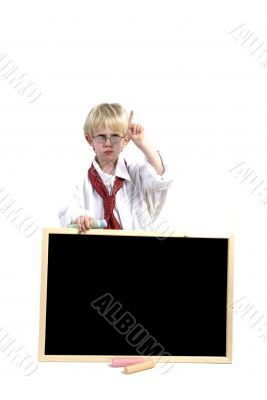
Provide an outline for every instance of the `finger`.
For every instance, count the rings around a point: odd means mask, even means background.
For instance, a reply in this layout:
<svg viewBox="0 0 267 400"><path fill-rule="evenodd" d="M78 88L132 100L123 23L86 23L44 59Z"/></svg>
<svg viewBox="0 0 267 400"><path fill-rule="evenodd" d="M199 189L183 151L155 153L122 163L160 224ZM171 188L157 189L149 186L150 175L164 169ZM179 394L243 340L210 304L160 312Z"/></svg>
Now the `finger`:
<svg viewBox="0 0 267 400"><path fill-rule="evenodd" d="M84 225L87 231L88 230L90 229L90 221L89 217L85 217L84 221Z"/></svg>
<svg viewBox="0 0 267 400"><path fill-rule="evenodd" d="M83 232L86 230L85 227L84 222L84 218L82 215L79 219L79 229L82 233Z"/></svg>
<svg viewBox="0 0 267 400"><path fill-rule="evenodd" d="M133 124L131 124L130 126L129 124L128 131L128 135L131 136L133 131Z"/></svg>
<svg viewBox="0 0 267 400"><path fill-rule="evenodd" d="M136 129L136 133L139 134L140 134L142 126L141 128L141 125L137 125Z"/></svg>
<svg viewBox="0 0 267 400"><path fill-rule="evenodd" d="M86 219L85 218L83 219L82 228L83 232L86 232L88 230L86 224Z"/></svg>
<svg viewBox="0 0 267 400"><path fill-rule="evenodd" d="M82 226L82 231L85 232L87 231L85 224L85 222L83 219Z"/></svg>
<svg viewBox="0 0 267 400"><path fill-rule="evenodd" d="M137 126L136 124L132 124L132 134L135 135L136 134Z"/></svg>
<svg viewBox="0 0 267 400"><path fill-rule="evenodd" d="M129 125L131 125L133 120L134 111L132 110L130 113L129 121Z"/></svg>
<svg viewBox="0 0 267 400"><path fill-rule="evenodd" d="M83 226L83 217L80 217L79 221L81 222L79 222L80 230L82 233L84 229Z"/></svg>

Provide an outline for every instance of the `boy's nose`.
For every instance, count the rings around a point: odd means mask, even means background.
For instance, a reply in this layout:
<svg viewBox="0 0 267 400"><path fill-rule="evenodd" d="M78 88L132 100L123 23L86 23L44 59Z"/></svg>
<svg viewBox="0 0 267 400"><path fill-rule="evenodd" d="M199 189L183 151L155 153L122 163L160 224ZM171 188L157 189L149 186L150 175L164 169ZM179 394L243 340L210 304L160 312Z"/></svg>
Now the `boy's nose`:
<svg viewBox="0 0 267 400"><path fill-rule="evenodd" d="M105 146L109 145L110 147L112 144L111 137L106 137L105 140ZM109 144L108 142L109 140Z"/></svg>

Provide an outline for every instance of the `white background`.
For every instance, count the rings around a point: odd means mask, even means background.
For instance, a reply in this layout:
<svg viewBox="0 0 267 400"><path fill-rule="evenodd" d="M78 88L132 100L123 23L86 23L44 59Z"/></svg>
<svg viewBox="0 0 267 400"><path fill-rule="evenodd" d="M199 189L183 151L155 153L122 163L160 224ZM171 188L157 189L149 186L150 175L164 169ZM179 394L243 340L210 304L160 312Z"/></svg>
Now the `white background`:
<svg viewBox="0 0 267 400"><path fill-rule="evenodd" d="M58 227L57 211L66 188L77 171L87 167L91 153L83 137L82 127L87 114L94 105L103 102L120 102L128 111L135 110L135 121L144 125L147 138L168 157L175 179L164 211L177 231L207 235L235 233L235 301L244 297L267 325L267 256L266 235L267 209L251 191L249 185L234 177L230 170L243 162L267 184L266 145L266 111L267 71L252 52L229 32L243 24L267 45L265 1L155 1L49 1L6 1L0 12L0 54L4 53L36 83L42 92L40 98L31 105L0 75L0 186L37 222L39 229L29 239L13 226L7 216L0 214L0 328L4 327L24 350L36 360L38 344L42 227ZM236 311L234 320L233 365L176 364L168 374L162 374L159 368L127 376L105 364L83 363L41 363L32 375L25 377L0 350L1 398L6 400L19 398L32 399L64 398L68 399L137 398L204 399L247 398L266 399L267 342L251 327L242 313ZM127 151L128 157L140 157L131 143ZM195 336L201 327L195 326Z"/></svg>

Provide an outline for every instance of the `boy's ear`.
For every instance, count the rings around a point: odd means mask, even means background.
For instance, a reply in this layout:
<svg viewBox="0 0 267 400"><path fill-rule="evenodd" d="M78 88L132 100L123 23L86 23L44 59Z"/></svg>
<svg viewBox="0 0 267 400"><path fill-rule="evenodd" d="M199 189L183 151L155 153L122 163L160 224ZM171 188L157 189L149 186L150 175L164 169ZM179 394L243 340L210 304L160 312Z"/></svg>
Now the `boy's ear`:
<svg viewBox="0 0 267 400"><path fill-rule="evenodd" d="M93 146L93 137L92 139L91 135L86 135L85 138L88 143L92 146Z"/></svg>

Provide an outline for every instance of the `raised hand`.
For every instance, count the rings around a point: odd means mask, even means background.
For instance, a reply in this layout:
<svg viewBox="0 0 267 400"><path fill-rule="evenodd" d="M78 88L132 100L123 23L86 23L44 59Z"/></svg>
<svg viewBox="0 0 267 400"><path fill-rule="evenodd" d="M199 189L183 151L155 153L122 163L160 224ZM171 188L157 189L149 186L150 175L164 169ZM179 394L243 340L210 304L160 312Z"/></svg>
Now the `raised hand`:
<svg viewBox="0 0 267 400"><path fill-rule="evenodd" d="M160 154L145 140L144 133L144 129L141 125L135 124L133 122L133 116L134 112L132 111L131 111L129 119L128 132L128 136L134 143L143 153L148 161L159 175L163 175L164 171L164 168Z"/></svg>
<svg viewBox="0 0 267 400"><path fill-rule="evenodd" d="M133 117L134 113L132 110L130 113L128 129L128 136L137 146L143 143L144 139L144 129L141 125L133 123Z"/></svg>

